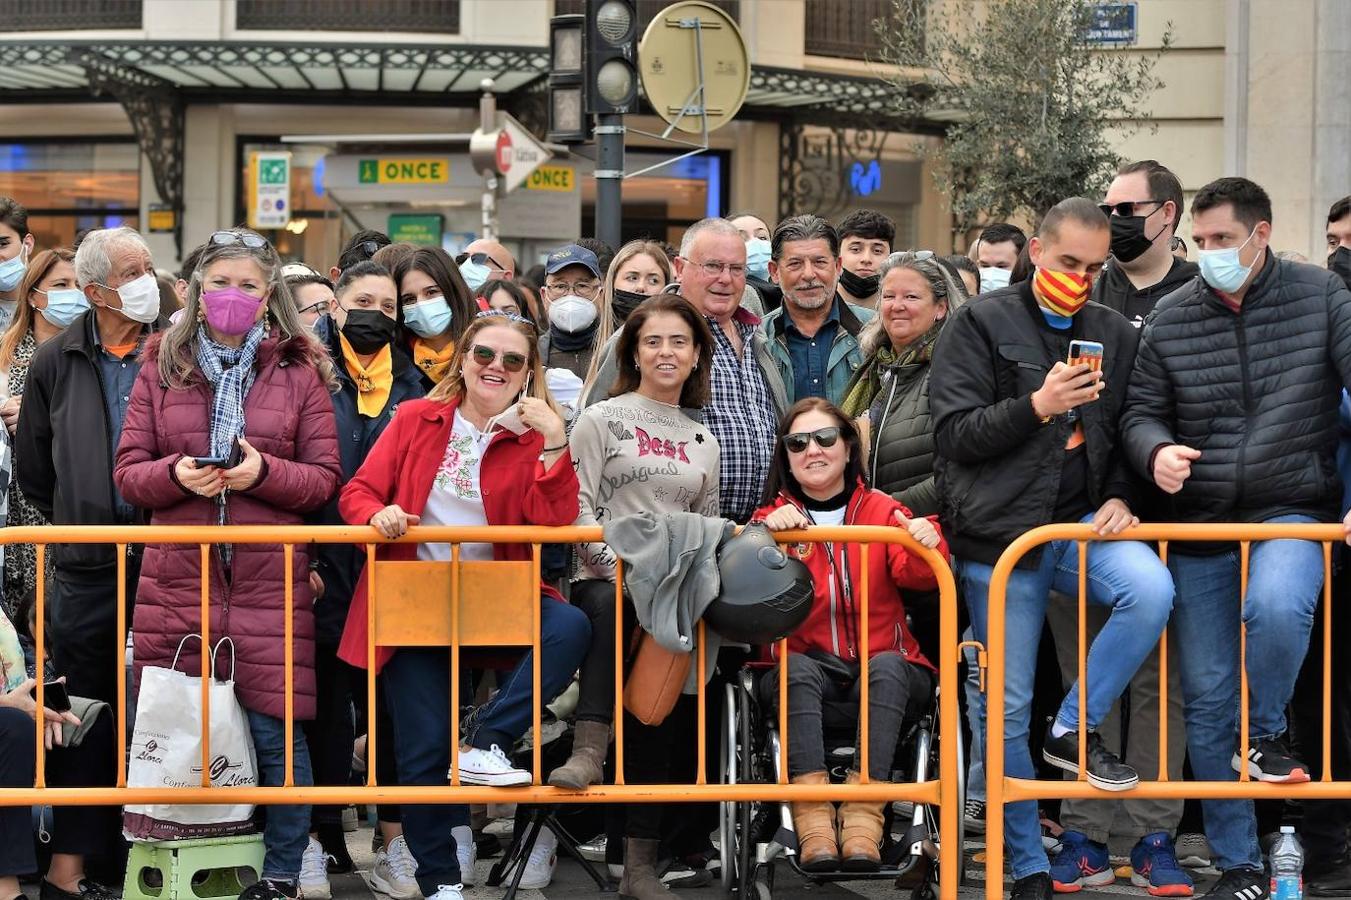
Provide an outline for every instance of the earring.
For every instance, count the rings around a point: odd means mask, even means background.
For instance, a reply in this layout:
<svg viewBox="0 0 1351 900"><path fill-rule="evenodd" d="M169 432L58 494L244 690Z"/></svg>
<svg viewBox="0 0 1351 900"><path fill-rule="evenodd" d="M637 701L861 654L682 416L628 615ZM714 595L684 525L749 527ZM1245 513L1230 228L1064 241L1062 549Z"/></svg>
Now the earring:
<svg viewBox="0 0 1351 900"><path fill-rule="evenodd" d="M699 367L699 362L696 360L693 364L692 370L697 371Z"/></svg>

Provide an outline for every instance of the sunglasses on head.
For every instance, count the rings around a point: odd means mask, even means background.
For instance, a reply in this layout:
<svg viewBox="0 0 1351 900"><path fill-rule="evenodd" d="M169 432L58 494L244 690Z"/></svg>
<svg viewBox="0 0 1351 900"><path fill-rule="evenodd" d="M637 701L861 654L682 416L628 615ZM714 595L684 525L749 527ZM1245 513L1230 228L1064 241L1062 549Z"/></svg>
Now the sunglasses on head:
<svg viewBox="0 0 1351 900"><path fill-rule="evenodd" d="M212 244L218 246L226 246L234 244L242 244L249 249L261 249L268 246L268 241L260 235L250 232L230 230L222 230L213 233L208 241Z"/></svg>
<svg viewBox="0 0 1351 900"><path fill-rule="evenodd" d="M783 440L784 445L791 454L799 454L806 451L810 442L814 441L820 448L825 449L832 447L840 437L841 431L840 426L832 426L809 432L797 432L784 435Z"/></svg>
<svg viewBox="0 0 1351 900"><path fill-rule="evenodd" d="M524 368L527 362L527 356L518 352L506 351L499 354L495 349L484 345L475 344L470 349L471 356L477 364L483 367L487 367L500 357L503 368L510 373L518 373Z"/></svg>

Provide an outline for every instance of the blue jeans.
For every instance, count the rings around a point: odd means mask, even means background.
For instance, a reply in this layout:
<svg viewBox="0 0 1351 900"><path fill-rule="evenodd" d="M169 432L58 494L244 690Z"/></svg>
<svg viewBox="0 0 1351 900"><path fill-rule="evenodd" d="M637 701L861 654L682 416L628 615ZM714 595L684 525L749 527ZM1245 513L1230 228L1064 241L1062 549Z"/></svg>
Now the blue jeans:
<svg viewBox="0 0 1351 900"><path fill-rule="evenodd" d="M1175 544L1169 562L1177 587L1175 626L1180 653L1178 662L1185 701L1186 730L1192 771L1199 781L1232 781L1238 779L1231 762L1238 746L1239 710L1240 558L1238 550L1203 557L1177 552L1185 545ZM1285 709L1290 700L1307 648L1324 576L1322 547L1314 541L1278 540L1251 544L1248 588L1240 617L1247 634L1247 665L1250 693L1250 738L1267 738L1286 731ZM1251 800L1204 800L1203 807L1206 833L1221 870L1239 867L1262 868L1253 805ZM1294 515L1274 518L1268 522L1315 522L1311 517Z"/></svg>
<svg viewBox="0 0 1351 900"><path fill-rule="evenodd" d="M1113 608L1108 621L1089 650L1087 712L1090 731L1101 722L1160 637L1172 611L1174 588L1169 572L1149 546L1139 542L1115 541L1089 544L1087 581L1089 602ZM1045 545L1037 568L1014 570L1009 580L1006 602L1005 667L1005 772L1008 777L1035 778L1028 737L1038 647L1051 590L1078 595L1078 550L1075 541L1058 541ZM1041 837L1035 800L1006 805L1005 826L1014 879L1050 870ZM958 561L958 573L976 639L988 644L988 595L993 566L971 561ZM1072 730L1078 727L1078 684L1074 685L1062 703L1056 721Z"/></svg>
<svg viewBox="0 0 1351 900"><path fill-rule="evenodd" d="M976 650L967 647L962 652L969 670L962 686L967 705L967 722L972 736L967 762L967 779L965 796L969 799L984 802L986 789L984 766L984 737L985 697L980 688L980 674ZM961 637L964 641L973 640L972 628L968 627Z"/></svg>
<svg viewBox="0 0 1351 900"><path fill-rule="evenodd" d="M265 857L261 878L297 881L301 868L303 854L308 844L311 812L310 805L275 805L267 807L264 837ZM283 786L285 770L285 734L283 720L246 708L257 760L259 784L266 787ZM293 781L296 786L313 786L313 779L307 743L303 729L298 722L293 729Z"/></svg>
<svg viewBox="0 0 1351 900"><path fill-rule="evenodd" d="M385 692L394 730L394 748L400 785L447 785L450 754L450 655L447 649L399 649L384 668ZM440 885L462 883L452 827L469 824L469 809L462 805L409 804L401 806L404 835L417 865L417 881L424 896L432 897ZM501 684L495 696L462 725L467 744L482 750L496 743L506 754L531 725L533 712L533 652L526 652ZM541 598L541 703L548 703L566 687L587 653L592 626L583 610L548 598Z"/></svg>

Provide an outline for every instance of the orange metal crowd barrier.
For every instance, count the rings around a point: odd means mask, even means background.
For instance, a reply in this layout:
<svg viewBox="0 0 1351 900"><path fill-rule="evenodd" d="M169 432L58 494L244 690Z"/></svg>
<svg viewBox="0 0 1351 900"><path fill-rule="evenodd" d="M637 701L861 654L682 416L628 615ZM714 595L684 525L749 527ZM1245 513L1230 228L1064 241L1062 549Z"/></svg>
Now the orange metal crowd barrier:
<svg viewBox="0 0 1351 900"><path fill-rule="evenodd" d="M1021 535L1005 550L994 569L989 588L988 635L987 751L985 756L987 817L986 896L990 900L1003 897L1004 806L1024 800L1080 798L1111 799L1318 799L1351 798L1351 782L1333 782L1331 775L1331 685L1332 547L1346 536L1342 525L1302 524L1145 524L1108 538L1095 534L1087 524L1059 524L1040 527ZM1086 721L1086 655L1087 555L1089 542L1108 540L1156 541L1160 558L1166 563L1171 542L1235 542L1240 548L1240 605L1246 597L1251 544L1274 539L1295 539L1322 543L1323 549L1324 587L1322 742L1323 772L1318 780L1302 784L1272 784L1252 780L1246 768L1232 781L1174 781L1169 779L1167 715L1159 713L1159 767L1155 781L1144 780L1129 792L1109 793L1088 784L1084 771L1087 731L1079 729L1079 779L1046 781L1005 777L1004 749L1005 674L1005 605L1009 578L1018 562L1031 550L1053 541L1071 540L1077 542L1078 560L1078 721ZM1246 760L1249 743L1249 698L1245 630L1239 644L1240 754ZM1159 641L1159 710L1166 710L1168 702L1167 631Z"/></svg>
<svg viewBox="0 0 1351 900"><path fill-rule="evenodd" d="M445 647L451 655L451 710L458 710L462 648L511 645L533 648L533 733L541 733L539 598L541 544L601 541L599 527L416 527L397 542L452 544L450 563L377 560L377 548L390 542L370 527L319 526L269 527L262 526L178 527L47 526L0 528L0 545L35 544L37 549L36 642L40 659L45 652L45 554L51 544L110 544L118 549L116 652L121 660L126 636L125 570L128 544L199 545L201 556L202 647L210 647L210 570L213 544L283 544L285 569L285 782L279 787L211 787L209 716L210 654L202 652L202 786L189 788L127 788L127 728L118 726L117 782L107 788L49 788L45 786L42 719L36 722L37 769L34 788L0 788L0 806L247 803L258 804L492 803L576 803L580 802L911 801L940 807L940 897L956 899L963 858L957 847L960 809L957 598L952 572L940 555L917 544L902 528L879 526L818 527L776 534L781 543L849 542L861 544L860 783L813 785L787 783L788 678L779 678L780 775L777 783L707 783L706 685L699 677L696 784L626 784L623 777L623 665L616 665L615 782L572 792L543 784L540 743L534 743L531 785L511 789L458 784L459 722L451 715L451 781L443 787L379 785L375 755L389 751L368 734L366 783L362 786L294 786L292 764L294 667L292 562L296 545L341 543L364 546L371 577L368 588L368 659L373 663L377 647ZM939 778L920 784L868 783L868 553L898 542L927 562L937 576L940 598L939 720L940 750ZM461 561L460 544L484 542L530 544L531 561ZM615 658L624 659L622 563L616 588ZM117 689L119 726L126 709L126 671L119 664ZM368 668L368 721L375 721L375 669ZM701 639L694 666L702 677L709 665ZM779 657L787 661L787 640L780 642ZM43 706L43 689L39 678L37 703ZM450 597L450 603L428 602L433 597Z"/></svg>

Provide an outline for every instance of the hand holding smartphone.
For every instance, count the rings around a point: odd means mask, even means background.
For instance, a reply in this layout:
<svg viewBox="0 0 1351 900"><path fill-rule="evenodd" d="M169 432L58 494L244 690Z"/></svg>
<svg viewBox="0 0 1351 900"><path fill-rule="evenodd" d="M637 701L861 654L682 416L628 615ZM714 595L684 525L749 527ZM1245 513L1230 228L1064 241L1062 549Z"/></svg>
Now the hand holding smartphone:
<svg viewBox="0 0 1351 900"><path fill-rule="evenodd" d="M44 704L46 708L58 713L69 712L72 707L64 681L54 680L45 682L43 686L44 696ZM36 701L37 692L35 687L31 693Z"/></svg>
<svg viewBox="0 0 1351 900"><path fill-rule="evenodd" d="M1067 362L1069 366L1088 365L1091 371L1101 372L1104 353L1104 346L1101 342L1076 339L1071 341Z"/></svg>

